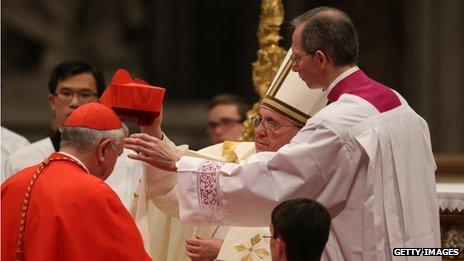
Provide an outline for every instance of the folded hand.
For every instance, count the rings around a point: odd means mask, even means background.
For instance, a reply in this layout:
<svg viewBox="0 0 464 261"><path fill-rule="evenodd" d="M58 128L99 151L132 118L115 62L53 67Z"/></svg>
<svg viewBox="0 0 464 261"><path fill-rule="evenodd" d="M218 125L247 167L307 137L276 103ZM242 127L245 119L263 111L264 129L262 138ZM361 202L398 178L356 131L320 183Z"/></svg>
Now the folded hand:
<svg viewBox="0 0 464 261"><path fill-rule="evenodd" d="M188 257L193 261L205 261L214 260L218 256L223 240L212 238L196 236L196 239L186 239L186 248Z"/></svg>

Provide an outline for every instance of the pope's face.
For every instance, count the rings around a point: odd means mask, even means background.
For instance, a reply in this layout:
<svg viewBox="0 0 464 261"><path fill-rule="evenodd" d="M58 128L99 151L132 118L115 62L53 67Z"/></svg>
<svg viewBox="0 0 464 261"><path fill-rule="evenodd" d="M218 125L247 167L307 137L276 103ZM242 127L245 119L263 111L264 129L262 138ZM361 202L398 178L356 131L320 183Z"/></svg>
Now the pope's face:
<svg viewBox="0 0 464 261"><path fill-rule="evenodd" d="M89 102L93 102L97 100L97 92L96 81L91 73L83 73L71 76L64 80L58 82L55 93L49 95L48 100L55 117L56 122L59 129L63 128L68 117L75 109L84 104Z"/></svg>
<svg viewBox="0 0 464 261"><path fill-rule="evenodd" d="M280 149L283 145L288 144L300 129L300 128L279 114L264 107L260 107L259 114L262 118L262 122L255 130L255 143L256 151L276 151ZM269 125L278 126L274 130L265 127L267 121Z"/></svg>
<svg viewBox="0 0 464 261"><path fill-rule="evenodd" d="M242 119L241 118L238 111L237 105L233 104L219 104L210 109L207 114L207 120L208 122L207 131L211 139L214 144L226 141L238 141L243 131Z"/></svg>

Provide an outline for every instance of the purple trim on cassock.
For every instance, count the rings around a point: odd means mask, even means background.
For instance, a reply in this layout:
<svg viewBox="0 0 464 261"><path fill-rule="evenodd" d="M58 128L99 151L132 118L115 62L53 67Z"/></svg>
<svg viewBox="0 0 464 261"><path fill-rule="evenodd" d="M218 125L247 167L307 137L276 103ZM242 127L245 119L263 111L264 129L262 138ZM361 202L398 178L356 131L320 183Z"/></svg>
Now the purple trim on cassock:
<svg viewBox="0 0 464 261"><path fill-rule="evenodd" d="M396 94L389 88L371 79L360 70L358 70L340 81L331 91L328 96L328 100L331 102L338 100L341 95L346 93L347 94L355 95L369 102L381 113L396 108L402 104Z"/></svg>

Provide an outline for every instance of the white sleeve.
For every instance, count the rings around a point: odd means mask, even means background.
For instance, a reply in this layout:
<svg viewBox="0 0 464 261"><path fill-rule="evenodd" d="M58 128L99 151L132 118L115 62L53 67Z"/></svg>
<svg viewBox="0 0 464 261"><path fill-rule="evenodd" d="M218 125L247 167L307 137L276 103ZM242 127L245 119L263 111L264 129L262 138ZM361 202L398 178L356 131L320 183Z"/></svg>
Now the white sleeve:
<svg viewBox="0 0 464 261"><path fill-rule="evenodd" d="M271 211L278 203L288 199L302 197L316 199L329 208L333 207L345 200L354 177L355 169L351 164L350 155L348 147L335 133L326 128L305 126L294 138L291 143L283 147L278 152L263 152L255 154L242 164L222 163L209 160L204 160L188 157L183 157L177 162L178 174L178 183L177 187L180 204L180 216L182 221L191 225L206 224L216 224L246 226L269 226Z"/></svg>
<svg viewBox="0 0 464 261"><path fill-rule="evenodd" d="M1 176L1 181L2 183L15 172L12 165L12 161L9 156L8 158L7 156L6 160L5 160L1 170L2 171Z"/></svg>
<svg viewBox="0 0 464 261"><path fill-rule="evenodd" d="M147 193L149 197L154 197L167 194L169 191L173 189L177 181L177 174L174 172L165 171L152 166L148 164L144 164L143 171L143 175L145 175L146 183L146 187ZM162 141L169 146L174 149L178 149L175 144L171 141L169 139L166 135L163 134Z"/></svg>
<svg viewBox="0 0 464 261"><path fill-rule="evenodd" d="M170 216L178 217L178 201L176 192L174 188L177 182L177 173L173 172L165 171L154 167L148 164L144 164L143 174L145 178L145 187L146 195L147 199L151 201L162 211L166 214ZM169 139L166 135L163 135L163 142L173 148L182 150L185 148L179 148L172 142Z"/></svg>

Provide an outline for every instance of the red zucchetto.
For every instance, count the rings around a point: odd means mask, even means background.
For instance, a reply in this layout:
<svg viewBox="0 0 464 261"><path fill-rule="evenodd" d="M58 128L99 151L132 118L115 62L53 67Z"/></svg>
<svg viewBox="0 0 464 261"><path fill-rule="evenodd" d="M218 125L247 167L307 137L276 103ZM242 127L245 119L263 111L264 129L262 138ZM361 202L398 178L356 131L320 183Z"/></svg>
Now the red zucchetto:
<svg viewBox="0 0 464 261"><path fill-rule="evenodd" d="M74 110L70 115L67 120L65 126L72 127L81 127L99 130L111 130L123 128L121 122L117 115L111 109L104 105L96 102L92 102L83 105Z"/></svg>

